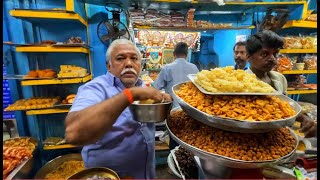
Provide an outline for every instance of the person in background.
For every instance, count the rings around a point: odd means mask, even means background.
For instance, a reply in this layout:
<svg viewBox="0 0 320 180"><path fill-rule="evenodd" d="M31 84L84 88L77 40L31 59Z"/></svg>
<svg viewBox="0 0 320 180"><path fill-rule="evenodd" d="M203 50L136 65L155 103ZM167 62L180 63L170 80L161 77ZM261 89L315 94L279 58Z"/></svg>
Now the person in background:
<svg viewBox="0 0 320 180"><path fill-rule="evenodd" d="M154 124L140 123L134 119L132 114L128 106L134 101L152 99L158 102L164 100L172 100L170 95L161 93L154 88L147 88L138 77L141 72L141 55L138 49L131 41L124 39L120 39L112 42L109 47L106 54L108 72L79 87L75 100L65 120L65 136L68 143L79 145L85 145L82 150L82 157L86 168L101 167L107 167L112 169L118 173L120 177L128 177L138 179L150 179L155 178L155 129Z"/></svg>
<svg viewBox="0 0 320 180"><path fill-rule="evenodd" d="M172 63L165 65L161 70L158 76L153 85L156 88L160 90L165 89L165 92L169 94L173 97L172 87L177 84L184 82L189 81L188 77L186 76L189 74L195 74L199 72L199 71L196 65L188 62L187 61L186 59L188 54L188 46L187 44L183 42L178 42L175 47L173 54L175 59ZM173 108L179 106L179 104L174 100L173 104Z"/></svg>
<svg viewBox="0 0 320 180"><path fill-rule="evenodd" d="M171 63L164 66L161 70L158 76L153 85L156 88L160 90L165 88L165 92L169 94L173 97L172 87L177 84L184 82L189 81L188 77L186 76L189 74L195 74L199 72L199 71L196 65L191 63L187 62L188 49L188 45L187 44L183 42L178 42L180 43L177 43L174 49L173 53L175 60ZM171 150L175 148L178 144L170 137L169 144L169 149ZM179 107L179 105L177 101L173 98L174 99L172 108Z"/></svg>
<svg viewBox="0 0 320 180"><path fill-rule="evenodd" d="M272 86L276 90L286 95L287 93L287 81L284 75L278 72L272 70L276 64L277 56L285 41L278 35L271 31L265 30L263 31L251 36L246 42L246 46L247 58L251 66L246 70L246 72L255 74L257 78ZM301 131L304 132L306 137L316 136L317 123L308 116L304 114L302 114L297 117L297 121L301 122L302 127Z"/></svg>
<svg viewBox="0 0 320 180"><path fill-rule="evenodd" d="M248 62L247 64L246 42L242 41L240 41L236 43L233 48L234 58L235 63L234 69L241 69L245 70L249 68L247 66Z"/></svg>

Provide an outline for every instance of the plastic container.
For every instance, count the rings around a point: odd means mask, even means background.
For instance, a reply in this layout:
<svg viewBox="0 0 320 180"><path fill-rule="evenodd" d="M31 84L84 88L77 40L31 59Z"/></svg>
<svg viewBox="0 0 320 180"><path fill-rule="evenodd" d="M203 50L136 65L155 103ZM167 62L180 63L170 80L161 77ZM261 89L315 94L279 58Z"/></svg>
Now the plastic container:
<svg viewBox="0 0 320 180"><path fill-rule="evenodd" d="M305 65L305 63L296 63L296 68L299 70L303 70Z"/></svg>

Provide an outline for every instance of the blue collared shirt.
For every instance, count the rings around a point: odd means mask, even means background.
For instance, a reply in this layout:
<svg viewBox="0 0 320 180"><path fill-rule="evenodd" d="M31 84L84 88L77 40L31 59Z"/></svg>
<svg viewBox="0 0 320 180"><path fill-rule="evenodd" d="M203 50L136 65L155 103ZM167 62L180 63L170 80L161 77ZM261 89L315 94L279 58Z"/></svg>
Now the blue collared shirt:
<svg viewBox="0 0 320 180"><path fill-rule="evenodd" d="M197 66L193 64L186 61L186 59L182 58L177 58L175 61L163 67L160 72L157 79L155 81L153 85L156 88L160 90L165 88L165 92L169 94L173 97L172 87L177 84L184 82L189 81L188 77L186 76L189 74L195 74L199 72ZM179 104L174 100L173 104L173 108L179 106Z"/></svg>
<svg viewBox="0 0 320 180"><path fill-rule="evenodd" d="M247 70L250 66L251 65L247 62L244 68L243 69L243 70ZM235 64L234 67L235 71L237 69Z"/></svg>
<svg viewBox="0 0 320 180"><path fill-rule="evenodd" d="M137 179L150 179L155 177L155 128L153 124L140 123L134 120L129 108L127 107L121 114L113 125L111 130L105 133L104 136L95 143L83 147L81 154L85 164L86 168L99 167L106 167L112 169L118 173L120 177L126 176L130 176ZM95 78L91 81L79 87L77 95L73 104L69 112L79 111L108 99L122 92L125 88L122 82L108 71L106 74ZM139 78L136 86L145 86Z"/></svg>

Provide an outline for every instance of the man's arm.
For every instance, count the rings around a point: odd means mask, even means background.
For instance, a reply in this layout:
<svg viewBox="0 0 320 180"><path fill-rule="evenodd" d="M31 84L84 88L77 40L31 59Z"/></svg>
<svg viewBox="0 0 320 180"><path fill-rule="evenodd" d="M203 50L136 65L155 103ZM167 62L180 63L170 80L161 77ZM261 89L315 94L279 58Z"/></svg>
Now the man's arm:
<svg viewBox="0 0 320 180"><path fill-rule="evenodd" d="M65 120L66 131L65 132L65 137L68 143L74 144L83 145L94 143L99 139L109 130L120 115L129 104L127 96L123 92L113 97L79 111L71 112L68 114ZM130 89L134 100L139 100L152 99L158 102L162 100L162 94L157 90L153 88L145 88L135 87Z"/></svg>
<svg viewBox="0 0 320 180"><path fill-rule="evenodd" d="M156 80L154 81L153 86L154 87L159 90L164 89L166 85L165 80L165 67L163 67L160 72Z"/></svg>

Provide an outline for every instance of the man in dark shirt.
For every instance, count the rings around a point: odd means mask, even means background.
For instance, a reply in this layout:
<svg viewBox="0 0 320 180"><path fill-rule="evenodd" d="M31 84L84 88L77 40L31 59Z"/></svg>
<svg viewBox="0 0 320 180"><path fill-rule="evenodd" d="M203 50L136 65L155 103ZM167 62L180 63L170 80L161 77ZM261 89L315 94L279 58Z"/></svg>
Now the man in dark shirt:
<svg viewBox="0 0 320 180"><path fill-rule="evenodd" d="M241 69L246 70L248 68L247 65L247 59L246 46L246 42L240 41L236 43L233 49L234 54L234 58L236 65L235 63L234 69Z"/></svg>

